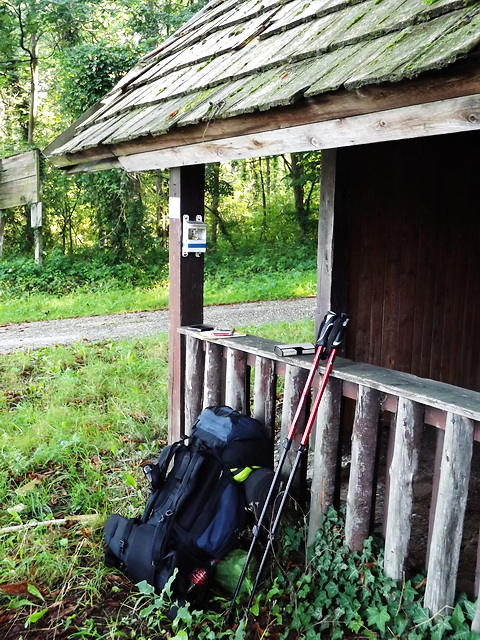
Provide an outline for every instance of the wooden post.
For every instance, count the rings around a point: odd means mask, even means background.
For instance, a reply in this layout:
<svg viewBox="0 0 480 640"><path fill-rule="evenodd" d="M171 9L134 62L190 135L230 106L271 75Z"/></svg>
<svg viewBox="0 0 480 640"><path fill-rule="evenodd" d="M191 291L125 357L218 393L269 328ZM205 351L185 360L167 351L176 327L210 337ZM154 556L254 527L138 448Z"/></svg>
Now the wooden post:
<svg viewBox="0 0 480 640"><path fill-rule="evenodd" d="M475 633L480 634L480 596L478 599L477 597L476 609L474 619L471 626L471 630Z"/></svg>
<svg viewBox="0 0 480 640"><path fill-rule="evenodd" d="M441 465L445 439L445 430L437 428L436 431L436 443L434 463L430 504L429 513L429 526L427 542L427 549L425 562L425 566L428 566L430 554L432 535L435 519L436 506L437 502L439 486Z"/></svg>
<svg viewBox="0 0 480 640"><path fill-rule="evenodd" d="M42 219L43 205L41 201L31 204L30 209L31 221L31 225L34 237L34 258L36 264L41 265L42 263L43 240L42 233L42 227L43 221Z"/></svg>
<svg viewBox="0 0 480 640"><path fill-rule="evenodd" d="M387 473L385 478L384 497L383 517L382 524L382 535L385 540L388 515L388 505L390 489L390 476L388 472L392 462L394 450L396 434L395 435L396 415L392 415L390 423L386 461L386 465Z"/></svg>
<svg viewBox="0 0 480 640"><path fill-rule="evenodd" d="M359 384L352 438L351 467L347 497L346 530L346 541L351 550L361 550L365 539L369 536L370 521L374 491L374 483L379 414L380 410L380 395L377 391Z"/></svg>
<svg viewBox="0 0 480 640"><path fill-rule="evenodd" d="M316 424L315 446L311 492L311 501L307 544L313 544L315 535L321 525L322 517L334 503L335 488L337 476L338 453L340 430L342 382L330 377L318 410Z"/></svg>
<svg viewBox="0 0 480 640"><path fill-rule="evenodd" d="M5 218L1 211L0 212L0 260L2 259L3 255L4 240L5 226Z"/></svg>
<svg viewBox="0 0 480 640"><path fill-rule="evenodd" d="M337 149L327 149L322 151L320 201L320 210L318 230L317 277L317 297L316 324L317 330L326 312L331 309L337 312L347 311L345 307L347 302L346 284L348 280L346 276L348 261L348 237L347 237L344 211L339 204L339 199L337 195Z"/></svg>
<svg viewBox="0 0 480 640"><path fill-rule="evenodd" d="M169 216L169 303L170 317L169 340L169 416L168 425L170 442L177 440L184 434L185 426L184 409L185 387L185 346L184 341L178 331L179 326L203 322L203 294L204 264L203 255L197 258L194 253L182 258L181 249L182 217L187 213L192 220L197 215L204 215L204 165L191 166L172 168L170 172Z"/></svg>
<svg viewBox="0 0 480 640"><path fill-rule="evenodd" d="M396 418L394 451L389 471L390 480L389 485L388 508L386 526L384 569L387 576L399 582L403 576L410 538L413 498L413 480L417 471L421 433L423 422L423 406L403 398L399 398Z"/></svg>
<svg viewBox="0 0 480 640"><path fill-rule="evenodd" d="M246 397L247 378L246 353L235 349L227 348L226 367L225 404L242 413L247 413L247 395Z"/></svg>
<svg viewBox="0 0 480 640"><path fill-rule="evenodd" d="M282 442L287 436L303 390L308 376L308 371L292 365L287 365L285 375L284 392L280 435ZM282 473L283 477L288 477L292 467L293 462L296 457L306 422L306 411L307 407L305 407L299 418L296 431L291 448L286 458ZM292 486L296 497L302 494L302 490L305 488L307 456L305 455L302 462L301 468L298 469L296 477Z"/></svg>
<svg viewBox="0 0 480 640"><path fill-rule="evenodd" d="M454 601L465 510L468 493L468 487L473 446L474 425L472 420L452 413L447 413L445 435L435 516L431 542L424 603L433 616L449 614L447 607L453 606Z"/></svg>
<svg viewBox="0 0 480 640"><path fill-rule="evenodd" d="M255 362L255 375L254 388L253 411L253 417L260 421L265 426L273 440L275 415L276 385L275 362L271 360L257 355Z"/></svg>
<svg viewBox="0 0 480 640"><path fill-rule="evenodd" d="M191 336L186 336L186 355L185 378L185 433L189 434L192 427L202 408L205 356L203 341Z"/></svg>
<svg viewBox="0 0 480 640"><path fill-rule="evenodd" d="M223 346L216 343L207 341L205 351L205 370L204 381L203 404L203 408L210 406L217 406L222 404L223 393L224 389L223 360Z"/></svg>

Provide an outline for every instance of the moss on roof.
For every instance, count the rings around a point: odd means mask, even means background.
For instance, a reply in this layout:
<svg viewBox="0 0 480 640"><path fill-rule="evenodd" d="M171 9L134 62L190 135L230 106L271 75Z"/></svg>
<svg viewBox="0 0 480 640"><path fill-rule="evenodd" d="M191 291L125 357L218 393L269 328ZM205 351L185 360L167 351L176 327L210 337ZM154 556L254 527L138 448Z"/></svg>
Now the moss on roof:
<svg viewBox="0 0 480 640"><path fill-rule="evenodd" d="M383 82L398 82L429 70L446 66L476 50L480 43L480 0L440 0L427 2L420 0L214 0L152 53L147 55L105 98L97 110L80 124L68 140L53 150L52 155L65 155L100 145L113 144L147 135L160 135L175 127L269 109L342 88L351 89Z"/></svg>

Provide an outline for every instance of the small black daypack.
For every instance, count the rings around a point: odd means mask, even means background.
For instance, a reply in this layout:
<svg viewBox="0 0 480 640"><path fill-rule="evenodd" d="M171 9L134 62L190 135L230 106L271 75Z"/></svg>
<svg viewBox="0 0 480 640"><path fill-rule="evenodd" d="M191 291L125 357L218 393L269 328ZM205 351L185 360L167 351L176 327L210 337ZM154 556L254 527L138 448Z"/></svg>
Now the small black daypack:
<svg viewBox="0 0 480 640"><path fill-rule="evenodd" d="M204 585L213 574L217 561L224 557L237 545L239 534L245 525L247 513L247 498L245 490L245 480L259 469L271 468L271 448L266 431L261 423L228 407L222 406L204 408L193 427L191 435L165 448L156 464L144 466L144 471L151 484L152 490L142 517L129 519L117 514L108 517L104 530L107 547L105 555L105 562L122 568L135 583L145 580L160 593L177 568L177 573L172 586L175 598L180 602L200 599Z"/></svg>

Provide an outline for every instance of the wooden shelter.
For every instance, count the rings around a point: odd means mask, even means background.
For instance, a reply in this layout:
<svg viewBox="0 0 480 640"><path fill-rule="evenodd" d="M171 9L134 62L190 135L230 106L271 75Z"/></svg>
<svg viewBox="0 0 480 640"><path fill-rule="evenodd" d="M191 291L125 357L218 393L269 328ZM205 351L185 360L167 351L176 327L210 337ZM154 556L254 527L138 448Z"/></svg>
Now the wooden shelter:
<svg viewBox="0 0 480 640"><path fill-rule="evenodd" d="M203 258L180 255L182 217L203 215L204 163L321 148L322 158L318 261L317 322L327 309L348 310L352 316L344 358L337 363L317 427L310 522L313 531L337 491L340 409L353 401L351 461L347 501L347 538L352 548L360 546L369 532L377 480L373 469L380 416L393 415L384 496L385 570L400 580L408 559L419 438L424 424L434 426L438 441L429 527L427 605L435 613L453 601L474 440L479 440L480 400L480 234L478 162L480 135L480 2L459 0L214 0L127 74L112 91L49 146L45 152L62 171L73 172L122 167L129 172L170 167L170 438L180 435L201 406L221 400L248 411L250 404L249 371L256 369L252 411L272 427L276 376L286 376L283 427L288 423L309 359L276 357L271 342L252 337L203 341L183 327L203 319Z"/></svg>

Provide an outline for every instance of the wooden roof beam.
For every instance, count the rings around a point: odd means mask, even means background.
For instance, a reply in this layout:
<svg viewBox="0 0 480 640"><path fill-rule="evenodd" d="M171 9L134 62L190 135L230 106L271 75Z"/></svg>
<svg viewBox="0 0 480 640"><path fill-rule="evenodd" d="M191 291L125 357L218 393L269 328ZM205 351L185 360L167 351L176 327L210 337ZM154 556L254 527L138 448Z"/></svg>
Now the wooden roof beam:
<svg viewBox="0 0 480 640"><path fill-rule="evenodd" d="M218 162L244 158L274 155L292 152L300 152L375 143L476 130L480 129L480 94L369 114L286 128L254 134L216 140L167 149L162 149L120 157L119 161L126 171L140 171L179 166Z"/></svg>
<svg viewBox="0 0 480 640"><path fill-rule="evenodd" d="M66 169L78 165L72 172L96 170L117 166L116 158L129 155L231 138L302 125L380 112L407 106L427 104L453 98L477 94L480 86L480 68L471 62L464 62L455 66L455 72L448 74L439 71L431 72L411 81L393 84L387 83L354 91L343 90L317 97L302 100L293 105L226 119L218 119L208 123L204 122L179 129L174 127L169 133L158 136L148 136L114 145L99 145L75 154L68 154L64 156L52 156L56 145L50 145L45 151L54 165ZM74 130L73 124L69 131Z"/></svg>

